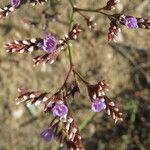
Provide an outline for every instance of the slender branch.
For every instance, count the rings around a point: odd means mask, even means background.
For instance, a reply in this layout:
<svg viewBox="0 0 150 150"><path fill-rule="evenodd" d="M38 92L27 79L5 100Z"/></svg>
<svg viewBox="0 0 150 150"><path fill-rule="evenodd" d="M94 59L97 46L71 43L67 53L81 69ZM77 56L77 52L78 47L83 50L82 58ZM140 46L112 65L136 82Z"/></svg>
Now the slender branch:
<svg viewBox="0 0 150 150"><path fill-rule="evenodd" d="M72 13L70 17L69 28L69 33L72 29L74 21L73 16L74 16L74 12L72 10ZM73 63L72 59L72 55L71 46L68 44L69 57L70 61L70 65L74 64Z"/></svg>
<svg viewBox="0 0 150 150"><path fill-rule="evenodd" d="M69 56L70 64L70 65L73 64L72 57L71 47L68 45Z"/></svg>
<svg viewBox="0 0 150 150"><path fill-rule="evenodd" d="M69 0L69 2L72 8L74 7L72 0Z"/></svg>
<svg viewBox="0 0 150 150"><path fill-rule="evenodd" d="M72 71L79 77L81 81L87 85L90 83L88 82L75 70Z"/></svg>
<svg viewBox="0 0 150 150"><path fill-rule="evenodd" d="M103 9L104 8L92 9L85 9L81 8L73 7L73 10L74 12L79 11L90 12L97 13Z"/></svg>
<svg viewBox="0 0 150 150"><path fill-rule="evenodd" d="M97 13L99 13L108 17L108 18L112 18L114 16L100 11Z"/></svg>
<svg viewBox="0 0 150 150"><path fill-rule="evenodd" d="M69 2L73 10L73 12L83 11L86 12L94 12L92 13L96 12L97 13L104 9L104 7L95 9L92 9L88 8L90 9L86 8L86 9L76 7L73 3L72 0L69 0Z"/></svg>
<svg viewBox="0 0 150 150"><path fill-rule="evenodd" d="M68 72L65 80L59 91L60 92L65 86L66 88L66 85L70 76L72 71L73 71L74 67L74 65L70 65L70 68ZM57 93L58 93L58 92L57 91Z"/></svg>
<svg viewBox="0 0 150 150"><path fill-rule="evenodd" d="M73 7L73 11L78 13L85 18L85 16L80 12L87 12L94 13L98 13L108 17L109 19L113 19L113 15L108 14L101 11L102 9L103 8L95 9L85 9Z"/></svg>

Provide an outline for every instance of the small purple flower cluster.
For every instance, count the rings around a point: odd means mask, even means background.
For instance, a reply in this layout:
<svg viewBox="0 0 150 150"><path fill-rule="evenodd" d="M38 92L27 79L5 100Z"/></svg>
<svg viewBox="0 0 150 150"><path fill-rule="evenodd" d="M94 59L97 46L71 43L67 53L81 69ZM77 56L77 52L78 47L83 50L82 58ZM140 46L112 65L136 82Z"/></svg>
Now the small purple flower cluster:
<svg viewBox="0 0 150 150"><path fill-rule="evenodd" d="M68 111L68 107L62 103L64 102L62 101L58 101L52 109L53 115L56 116L61 117L65 117L66 116Z"/></svg>
<svg viewBox="0 0 150 150"><path fill-rule="evenodd" d="M60 101L57 101L52 109L53 116L62 117L66 117L68 112L68 108L65 104L64 105L62 100L58 100ZM97 99L93 99L93 101L91 105L91 109L95 112L99 112L105 109L106 107L105 101L104 98L95 98ZM49 142L52 139L53 133L52 129L49 128L41 132L40 136L44 139L44 140Z"/></svg>
<svg viewBox="0 0 150 150"><path fill-rule="evenodd" d="M66 117L68 112L68 108L65 104L64 105L62 100L61 100L59 101L57 101L52 109L53 116L62 117ZM53 132L51 128L49 128L45 130L40 133L41 138L45 139L44 140L49 142L52 138L53 134Z"/></svg>
<svg viewBox="0 0 150 150"><path fill-rule="evenodd" d="M96 98L95 100L94 98L91 106L91 109L95 112L99 112L105 109L106 107L106 106L104 98Z"/></svg>
<svg viewBox="0 0 150 150"><path fill-rule="evenodd" d="M53 137L53 133L52 129L48 128L49 129L46 129L40 133L41 138L42 138L46 141L48 142L51 141L52 137Z"/></svg>
<svg viewBox="0 0 150 150"><path fill-rule="evenodd" d="M52 36L47 32L46 31L45 36L43 40L42 50L43 48L43 50L49 53L54 53L56 51L57 45L56 38Z"/></svg>
<svg viewBox="0 0 150 150"><path fill-rule="evenodd" d="M68 107L64 104L63 105L63 101L58 101L52 109L53 116L64 117L67 115L68 111ZM99 112L105 109L106 107L106 106L104 98L96 98L95 100L94 98L91 106L91 109L95 112ZM49 141L48 142L52 139L53 133L52 129L48 128L49 129L44 129L46 130L42 131L40 135L42 139L43 138L45 141Z"/></svg>
<svg viewBox="0 0 150 150"><path fill-rule="evenodd" d="M135 29L138 28L138 24L136 23L138 23L136 18L134 17L126 17L124 21L125 26L126 26L131 29Z"/></svg>
<svg viewBox="0 0 150 150"><path fill-rule="evenodd" d="M11 5L14 7L18 7L19 6L21 1L19 0L11 0Z"/></svg>

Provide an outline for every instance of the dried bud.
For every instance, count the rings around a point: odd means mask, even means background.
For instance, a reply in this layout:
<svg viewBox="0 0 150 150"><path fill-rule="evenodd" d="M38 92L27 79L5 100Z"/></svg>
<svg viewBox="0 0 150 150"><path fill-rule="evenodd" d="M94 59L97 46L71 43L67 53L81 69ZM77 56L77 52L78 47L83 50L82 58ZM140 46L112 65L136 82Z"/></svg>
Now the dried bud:
<svg viewBox="0 0 150 150"><path fill-rule="evenodd" d="M67 87L66 91L67 93L66 92L66 97L72 96L73 97L78 96L80 94L80 90L79 86L77 82L73 83L72 83L68 85L67 85L66 89Z"/></svg>
<svg viewBox="0 0 150 150"><path fill-rule="evenodd" d="M79 24L75 24L72 29L69 33L69 37L67 37L71 40L76 40L78 36L78 35L81 31L79 27Z"/></svg>
<svg viewBox="0 0 150 150"><path fill-rule="evenodd" d="M0 19L9 15L11 12L16 11L14 10L18 8L14 7L10 4L4 7L5 8L0 8Z"/></svg>
<svg viewBox="0 0 150 150"><path fill-rule="evenodd" d="M149 19L137 18L135 19L137 19L137 23L139 28L148 29L150 29L150 20Z"/></svg>
<svg viewBox="0 0 150 150"><path fill-rule="evenodd" d="M28 102L28 106L32 105L33 104L40 104L41 102L44 103L48 100L48 93L44 92L45 93L38 91L30 91L26 89L18 89L18 91L20 94L20 95L17 99L17 104L23 103L24 102Z"/></svg>
<svg viewBox="0 0 150 150"><path fill-rule="evenodd" d="M71 93L73 97L76 95L80 94L80 89L78 85L75 85L72 90Z"/></svg>
<svg viewBox="0 0 150 150"><path fill-rule="evenodd" d="M114 6L120 2L120 0L109 0L106 5L103 9L107 10L111 10L115 7Z"/></svg>
<svg viewBox="0 0 150 150"><path fill-rule="evenodd" d="M112 100L111 100L106 96L104 96L106 106L106 110L108 115L112 115L111 116L115 122L115 124L118 120L122 121L123 119L123 113L118 109L120 108L117 108Z"/></svg>
<svg viewBox="0 0 150 150"><path fill-rule="evenodd" d="M105 96L105 92L109 90L109 87L105 80L102 81L95 85L87 85L89 96L91 100L92 102L92 100L97 98L100 97Z"/></svg>
<svg viewBox="0 0 150 150"><path fill-rule="evenodd" d="M86 22L90 30L91 29L96 30L96 22L94 22L92 18L87 17L86 20Z"/></svg>
<svg viewBox="0 0 150 150"><path fill-rule="evenodd" d="M55 61L58 56L60 52L60 51L57 50L56 52L52 53L48 53L36 56L34 59L34 64L37 65L41 64L42 62L44 64L50 62L51 65L54 61Z"/></svg>
<svg viewBox="0 0 150 150"><path fill-rule="evenodd" d="M37 4L38 3L43 4L41 5L46 4L44 3L48 1L47 0L30 0L30 2L33 6Z"/></svg>
<svg viewBox="0 0 150 150"><path fill-rule="evenodd" d="M118 26L114 20L112 21L111 21L108 34L108 40L110 41L114 41L114 42L118 41L120 37L121 31L120 27Z"/></svg>
<svg viewBox="0 0 150 150"><path fill-rule="evenodd" d="M20 0L11 0L11 4L7 5L3 8L0 8L0 19L7 16L12 12L20 8L20 6L27 3L27 1L25 0L26 1ZM29 4L30 2L33 6L37 4L38 3L43 4L48 1L46 0L30 0Z"/></svg>

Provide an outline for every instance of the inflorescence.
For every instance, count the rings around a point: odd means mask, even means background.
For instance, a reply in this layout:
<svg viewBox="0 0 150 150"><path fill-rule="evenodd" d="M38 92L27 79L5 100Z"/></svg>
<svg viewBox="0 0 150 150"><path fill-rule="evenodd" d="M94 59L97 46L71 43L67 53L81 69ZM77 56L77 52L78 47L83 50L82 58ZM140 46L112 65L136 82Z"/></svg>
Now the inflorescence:
<svg viewBox="0 0 150 150"><path fill-rule="evenodd" d="M126 26L129 29L137 29L141 28L146 29L150 29L150 22L148 19L138 18L133 16L129 16L124 14L108 14L104 12L111 11L121 1L117 0L108 0L106 6L100 8L94 9L87 9L79 8L73 4L71 0L67 1L71 4L72 12L70 19L69 32L63 38L59 39L47 32L45 32L43 37L35 38L24 40L16 41L9 43L5 44L5 48L7 52L16 53L29 53L39 50L43 53L34 58L34 64L38 65L42 63L53 63L57 58L60 53L68 50L69 54L70 63L70 67L64 83L57 92L52 94L49 92L33 91L26 89L17 89L20 95L17 99L17 104L26 102L28 107L33 104L36 105L44 105L44 112L51 113L53 118L48 127L41 132L40 136L46 141L51 141L52 137L56 137L60 143L60 147L66 145L68 149L79 150L83 150L84 148L81 139L81 135L77 123L74 118L74 114L72 113L71 106L68 102L69 97L75 97L76 93L80 93L79 83L82 82L87 89L91 106L90 107L93 112L98 112L105 111L108 115L112 117L115 122L123 120L123 114L111 99L107 95L107 91L109 91L109 86L107 82L103 80L95 84L90 83L81 76L73 63L71 49L72 42L78 39L79 33L81 32L81 28L78 23L74 24L74 20L73 16L76 14L80 15L85 21L87 25L90 29L96 29L96 22L84 13L89 12L93 12L98 13L104 15L108 18L110 22L110 26L108 30L108 41L117 41L121 32L122 26ZM39 4L43 4L47 2L47 0L11 0L10 4L0 9L0 19L1 19L9 15L14 11L21 8L22 5L29 3L33 5ZM56 15L58 14L51 15L43 11L42 13L45 17L47 23L48 25L49 20L53 18L57 19Z"/></svg>

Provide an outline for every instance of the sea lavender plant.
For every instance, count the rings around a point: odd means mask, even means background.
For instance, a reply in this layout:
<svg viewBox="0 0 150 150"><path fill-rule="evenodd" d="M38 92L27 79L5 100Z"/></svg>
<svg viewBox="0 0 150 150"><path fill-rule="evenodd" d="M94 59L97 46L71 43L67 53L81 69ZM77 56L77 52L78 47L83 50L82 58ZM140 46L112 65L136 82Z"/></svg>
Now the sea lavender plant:
<svg viewBox="0 0 150 150"><path fill-rule="evenodd" d="M7 52L16 53L25 53L32 52L40 50L42 53L34 58L34 64L37 65L50 62L50 64L54 62L60 54L62 52L68 50L69 54L70 67L67 74L64 82L60 89L53 94L49 92L34 91L26 89L18 89L19 95L17 99L17 104L21 103L26 102L28 107L33 104L37 105L41 104L44 105L44 112L51 113L53 117L48 127L42 131L40 135L43 140L50 141L54 136L60 142L60 146L65 146L69 149L74 150L83 150L84 148L81 140L81 136L78 125L74 118L74 114L72 113L71 106L68 102L68 100L71 96L74 97L76 93L80 93L79 83L82 82L87 89L89 95L91 110L97 113L102 111L106 111L106 113L112 117L115 122L123 120L123 114L111 99L106 96L106 92L110 90L108 84L105 80L99 81L96 85L89 82L81 75L76 67L73 62L72 50L71 49L72 41L77 40L80 32L81 32L81 28L78 23L73 23L76 22L73 15L80 15L85 21L87 25L90 29L95 29L96 25L96 22L84 13L89 12L93 13L98 13L107 17L110 22L110 26L108 30L108 41L117 41L121 32L122 26L126 26L129 29L137 29L141 28L146 29L150 29L150 22L148 19L138 18L133 16L129 16L121 13L119 14L111 14L111 11L120 1L118 0L108 0L105 6L95 9L88 9L80 8L75 5L72 0L68 0L72 9L70 13L69 30L68 34L63 37L59 39L47 32L45 32L44 37L28 39L26 40L16 41L9 43L5 44L5 48ZM48 0L11 0L9 4L3 8L0 9L0 19L1 19L7 16L17 9L21 9L21 6L28 3L34 5L39 4L45 4ZM57 14L51 15L44 11L42 13L46 20L45 30L47 29L49 21L53 18L57 19ZM67 82L71 79L71 84ZM109 11L110 13L106 13Z"/></svg>

